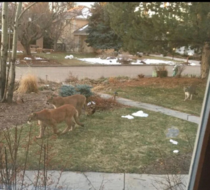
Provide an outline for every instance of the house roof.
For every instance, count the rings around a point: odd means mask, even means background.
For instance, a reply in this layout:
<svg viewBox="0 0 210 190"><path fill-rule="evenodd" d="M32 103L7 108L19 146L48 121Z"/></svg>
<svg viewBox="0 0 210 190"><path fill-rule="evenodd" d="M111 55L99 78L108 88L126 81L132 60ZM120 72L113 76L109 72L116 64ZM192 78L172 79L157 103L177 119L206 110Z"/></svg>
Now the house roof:
<svg viewBox="0 0 210 190"><path fill-rule="evenodd" d="M67 9L66 15L66 19L73 19L71 18L80 19L87 19L90 15L91 17L90 8L86 6L78 5L80 6L77 6L68 10Z"/></svg>
<svg viewBox="0 0 210 190"><path fill-rule="evenodd" d="M88 31L87 33L88 28L88 24L87 24L82 27L73 32L74 35L88 35Z"/></svg>

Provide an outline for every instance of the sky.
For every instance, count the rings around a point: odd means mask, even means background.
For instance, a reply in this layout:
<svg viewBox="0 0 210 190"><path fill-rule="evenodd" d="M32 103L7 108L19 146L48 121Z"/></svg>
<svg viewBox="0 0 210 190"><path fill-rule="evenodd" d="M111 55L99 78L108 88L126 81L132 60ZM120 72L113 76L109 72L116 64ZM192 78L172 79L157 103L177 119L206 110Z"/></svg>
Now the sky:
<svg viewBox="0 0 210 190"><path fill-rule="evenodd" d="M96 2L76 2L76 4L81 5L88 6L86 7L91 7L91 5L92 5Z"/></svg>

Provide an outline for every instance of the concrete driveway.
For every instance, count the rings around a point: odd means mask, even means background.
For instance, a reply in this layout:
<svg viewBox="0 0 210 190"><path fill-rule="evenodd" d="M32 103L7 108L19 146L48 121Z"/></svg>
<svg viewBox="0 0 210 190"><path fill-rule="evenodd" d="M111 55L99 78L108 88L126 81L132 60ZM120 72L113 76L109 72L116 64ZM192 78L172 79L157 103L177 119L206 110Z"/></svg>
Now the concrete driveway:
<svg viewBox="0 0 210 190"><path fill-rule="evenodd" d="M89 66L67 67L16 67L16 80L19 80L21 76L26 74L29 73L33 74L39 78L44 79L46 79L46 75L48 75L48 80L56 82L60 82L65 81L69 74L71 72L73 76L78 77L78 79L89 78L93 79L97 79L103 76L104 77L109 77L126 76L136 78L139 74L143 74L148 77L151 76L155 66L141 65L124 66L120 65L108 66L104 65L102 66L98 65L100 66ZM199 76L200 74L200 66L186 66L186 68L183 72L183 75L188 74L196 75ZM166 66L166 67L168 71L168 76L172 76L173 70L173 66Z"/></svg>

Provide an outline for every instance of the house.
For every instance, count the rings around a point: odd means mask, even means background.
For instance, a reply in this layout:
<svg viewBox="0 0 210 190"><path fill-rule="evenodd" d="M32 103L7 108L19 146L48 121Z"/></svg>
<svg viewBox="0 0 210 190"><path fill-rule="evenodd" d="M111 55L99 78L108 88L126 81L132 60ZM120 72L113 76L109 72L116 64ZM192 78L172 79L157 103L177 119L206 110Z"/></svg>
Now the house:
<svg viewBox="0 0 210 190"><path fill-rule="evenodd" d="M90 47L88 47L85 41L87 37L88 33L87 34L88 24L88 17L91 16L90 9L89 7L79 5L67 11L65 17L66 27L65 27L62 35L58 42L62 43L61 42L65 44L65 48L67 52L81 52L90 53L95 51L94 48Z"/></svg>

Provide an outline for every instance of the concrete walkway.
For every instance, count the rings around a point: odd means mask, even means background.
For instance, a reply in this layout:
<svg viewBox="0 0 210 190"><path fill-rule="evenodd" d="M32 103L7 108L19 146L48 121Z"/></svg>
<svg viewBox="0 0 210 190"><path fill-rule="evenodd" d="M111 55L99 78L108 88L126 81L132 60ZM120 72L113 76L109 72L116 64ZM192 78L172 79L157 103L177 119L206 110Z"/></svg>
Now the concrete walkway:
<svg viewBox="0 0 210 190"><path fill-rule="evenodd" d="M151 111L158 112L174 117L185 120L191 122L199 124L200 120L200 117L196 116L186 113L170 109L155 105L146 103L139 102L123 98L119 97L116 98L117 102L118 102L125 105L136 107L149 110ZM110 95L106 94L98 93L101 97L107 99L113 97Z"/></svg>
<svg viewBox="0 0 210 190"><path fill-rule="evenodd" d="M181 189L186 189L188 182L188 175L156 175L140 174L118 173L109 173L87 172L66 172L52 171L48 171L48 175L50 180L54 182L51 186L50 184L47 189L57 190L59 186L62 186L62 189L75 190L158 190ZM122 104L132 106L149 110L162 113L170 116L175 117L195 123L199 124L200 118L196 116L189 114L154 105L145 103L138 102L130 100L123 98L117 97L117 101ZM35 189L32 183L34 177L37 173L37 171L26 171L25 178L25 184L31 184L30 186L26 188L28 190ZM109 98L113 96L109 95L100 93L99 95L104 98ZM0 189L3 189L3 187L0 185Z"/></svg>
<svg viewBox="0 0 210 190"><path fill-rule="evenodd" d="M59 185L61 190L156 190L183 189L187 186L188 180L188 175L156 175L138 174L116 173L118 174L108 173L86 172L66 172L52 171L48 171L47 176L52 183L53 184L46 186L51 190L58 190ZM37 173L36 171L26 171L25 176L25 184L32 184L26 188L21 188L24 189L31 190L35 190L35 182L33 185L32 182ZM21 189L19 184L16 189ZM45 189L39 187L36 189Z"/></svg>

